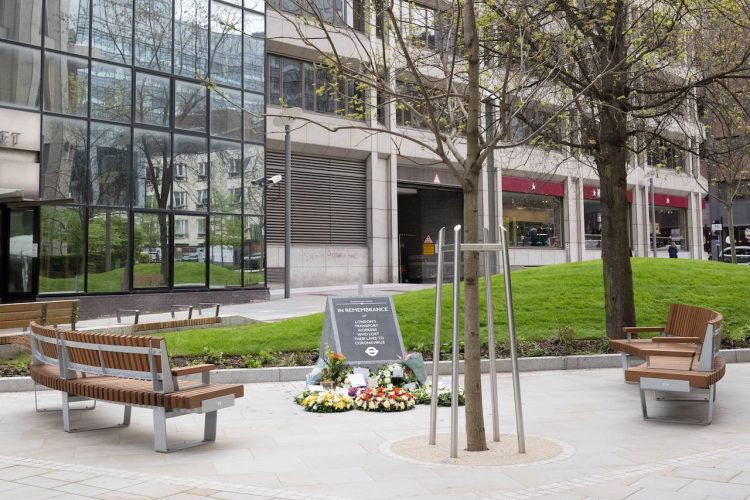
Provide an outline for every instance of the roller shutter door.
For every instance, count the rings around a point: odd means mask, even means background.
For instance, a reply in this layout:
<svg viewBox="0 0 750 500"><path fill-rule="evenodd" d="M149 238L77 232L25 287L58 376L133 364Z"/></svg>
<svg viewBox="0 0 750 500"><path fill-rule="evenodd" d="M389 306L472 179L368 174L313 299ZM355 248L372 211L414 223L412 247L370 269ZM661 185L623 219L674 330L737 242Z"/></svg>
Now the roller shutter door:
<svg viewBox="0 0 750 500"><path fill-rule="evenodd" d="M364 162L299 155L292 155L292 244L367 246L366 210L366 167ZM285 190L282 182L276 186L269 186L267 193L267 220L268 242L279 244L284 243L284 222ZM284 154L268 151L267 156L267 175L284 174Z"/></svg>

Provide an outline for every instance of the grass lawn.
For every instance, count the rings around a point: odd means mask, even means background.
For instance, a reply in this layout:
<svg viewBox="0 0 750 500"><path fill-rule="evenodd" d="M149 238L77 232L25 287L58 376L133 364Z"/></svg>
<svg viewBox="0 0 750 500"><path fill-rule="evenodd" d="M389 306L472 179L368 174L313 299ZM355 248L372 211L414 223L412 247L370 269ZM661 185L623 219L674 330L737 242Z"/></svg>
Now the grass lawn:
<svg viewBox="0 0 750 500"><path fill-rule="evenodd" d="M750 310L747 306L747 294L750 289L750 266L682 259L633 258L633 267L638 325L662 325L666 319L668 306L672 301L704 306L719 311L725 316L725 335L741 340L750 334ZM605 339L601 260L519 270L512 273L517 335L521 341L540 341L555 338L559 328L565 325L572 328L576 339ZM271 323L261 323L237 327L180 331L166 335L171 355L201 355L204 347L230 355L256 354L262 352L286 352L318 349L322 330L323 313ZM434 288L395 296L394 300L405 345L409 349L431 352L434 316ZM503 277L499 275L493 278L493 295L495 303L495 333L500 342L507 342L507 329ZM451 329L451 285L446 285L443 294L444 300L442 337L447 342ZM485 317L483 289L479 294L482 302L481 318ZM484 336L486 324L483 319L482 326Z"/></svg>

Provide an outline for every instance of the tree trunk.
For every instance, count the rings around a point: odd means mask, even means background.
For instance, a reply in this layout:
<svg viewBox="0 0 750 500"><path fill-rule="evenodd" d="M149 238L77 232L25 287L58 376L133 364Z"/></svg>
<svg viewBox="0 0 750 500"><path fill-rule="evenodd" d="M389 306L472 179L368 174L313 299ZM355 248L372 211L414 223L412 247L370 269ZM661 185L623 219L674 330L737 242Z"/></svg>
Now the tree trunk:
<svg viewBox="0 0 750 500"><path fill-rule="evenodd" d="M731 262L737 264L736 247L734 223L733 208L733 203L726 203L725 206L727 212L728 218L728 223L729 239L731 254ZM722 246L724 242L720 242Z"/></svg>

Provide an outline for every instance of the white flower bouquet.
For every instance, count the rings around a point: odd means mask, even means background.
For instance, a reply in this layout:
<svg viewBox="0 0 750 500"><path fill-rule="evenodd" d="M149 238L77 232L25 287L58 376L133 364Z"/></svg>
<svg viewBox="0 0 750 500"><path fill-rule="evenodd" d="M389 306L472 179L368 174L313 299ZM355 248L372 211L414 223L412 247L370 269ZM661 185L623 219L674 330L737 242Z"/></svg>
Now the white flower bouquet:
<svg viewBox="0 0 750 500"><path fill-rule="evenodd" d="M354 408L365 411L388 412L395 412L409 410L414 408L416 404L414 396L409 392L396 387L379 387L375 388L369 388L359 391L354 402Z"/></svg>

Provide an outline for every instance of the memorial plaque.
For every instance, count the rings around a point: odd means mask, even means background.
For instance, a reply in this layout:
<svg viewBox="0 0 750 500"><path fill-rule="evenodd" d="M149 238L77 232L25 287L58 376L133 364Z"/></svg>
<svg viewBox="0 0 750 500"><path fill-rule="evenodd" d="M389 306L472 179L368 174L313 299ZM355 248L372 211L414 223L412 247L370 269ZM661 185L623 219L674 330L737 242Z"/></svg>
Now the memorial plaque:
<svg viewBox="0 0 750 500"><path fill-rule="evenodd" d="M329 297L326 308L320 351L322 357L327 347L346 356L347 363L354 365L381 365L388 362L398 360L404 357L404 347L395 311L391 297L359 297Z"/></svg>

